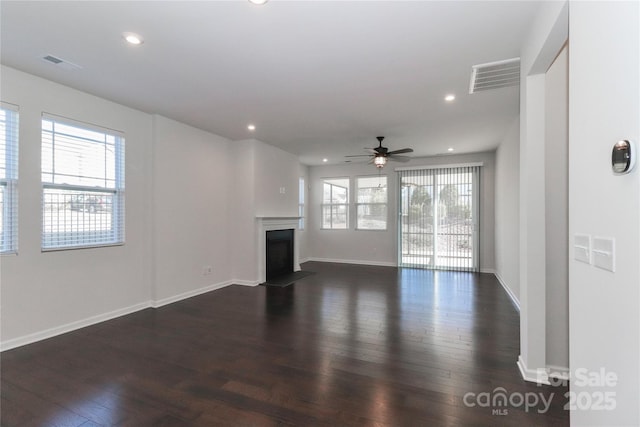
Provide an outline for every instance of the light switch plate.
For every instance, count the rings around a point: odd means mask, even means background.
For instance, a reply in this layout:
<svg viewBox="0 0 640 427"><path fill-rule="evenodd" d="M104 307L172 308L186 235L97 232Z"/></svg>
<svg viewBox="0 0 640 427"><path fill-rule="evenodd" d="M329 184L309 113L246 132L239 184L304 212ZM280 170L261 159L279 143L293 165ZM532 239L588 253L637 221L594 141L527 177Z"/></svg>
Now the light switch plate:
<svg viewBox="0 0 640 427"><path fill-rule="evenodd" d="M593 241L592 256L594 266L608 271L615 272L615 240L612 238L606 238L594 237Z"/></svg>
<svg viewBox="0 0 640 427"><path fill-rule="evenodd" d="M574 237L574 259L591 265L591 236L585 235L576 234Z"/></svg>

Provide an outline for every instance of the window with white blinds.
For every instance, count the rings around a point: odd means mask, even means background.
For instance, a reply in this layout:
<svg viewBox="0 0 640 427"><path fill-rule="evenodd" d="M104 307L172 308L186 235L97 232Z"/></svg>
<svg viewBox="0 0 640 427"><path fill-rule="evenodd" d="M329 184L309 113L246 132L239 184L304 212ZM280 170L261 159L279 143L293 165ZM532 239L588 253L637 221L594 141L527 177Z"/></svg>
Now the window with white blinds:
<svg viewBox="0 0 640 427"><path fill-rule="evenodd" d="M124 152L125 136L120 132L49 115L43 114L42 123L42 250L53 250L113 245L124 244Z"/></svg>
<svg viewBox="0 0 640 427"><path fill-rule="evenodd" d="M479 191L480 165L465 165L457 167L446 167L415 169L414 168L398 169L400 189L399 246L399 265L403 267L416 267L448 270L479 271L479 231L478 227L479 213Z"/></svg>
<svg viewBox="0 0 640 427"><path fill-rule="evenodd" d="M18 108L8 104L2 103L0 107L0 253L13 253L17 252L18 219L17 210L18 153Z"/></svg>

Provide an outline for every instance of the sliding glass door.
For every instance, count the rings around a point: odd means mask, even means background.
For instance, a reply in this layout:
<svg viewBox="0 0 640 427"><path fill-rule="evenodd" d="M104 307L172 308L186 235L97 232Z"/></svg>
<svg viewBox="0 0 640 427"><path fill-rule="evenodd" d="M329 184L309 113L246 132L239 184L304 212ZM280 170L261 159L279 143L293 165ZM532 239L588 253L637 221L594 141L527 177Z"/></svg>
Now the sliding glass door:
<svg viewBox="0 0 640 427"><path fill-rule="evenodd" d="M478 250L479 246L478 217L479 165L442 168L407 169L398 171L400 188L399 209L399 266L404 267L414 267L451 270L478 271Z"/></svg>

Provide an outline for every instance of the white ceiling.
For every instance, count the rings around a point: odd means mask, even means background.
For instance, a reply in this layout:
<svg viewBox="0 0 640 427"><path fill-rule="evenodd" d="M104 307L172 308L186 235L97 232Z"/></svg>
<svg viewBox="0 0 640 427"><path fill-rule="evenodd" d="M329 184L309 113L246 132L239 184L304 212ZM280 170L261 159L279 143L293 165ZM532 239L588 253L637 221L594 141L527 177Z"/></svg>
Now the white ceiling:
<svg viewBox="0 0 640 427"><path fill-rule="evenodd" d="M376 145L376 135L386 135L385 145L392 149L414 147L416 156L444 154L452 146L456 153L482 151L495 148L519 110L518 89L514 87L468 95L471 65L520 56L518 50L540 3L536 2L444 1L271 1L263 6L254 6L245 0L223 1L102 2L82 1L11 2L1 1L1 63L150 113L157 113L235 140L255 138L298 155L304 164L320 164L325 156L333 163L342 163L347 154L362 154L363 147ZM40 59L48 53L83 67L77 70L63 70ZM138 47L127 45L121 37L126 30L141 34L146 42ZM445 103L443 97L450 92L458 96L454 103ZM249 122L258 126L253 134L246 129Z"/></svg>

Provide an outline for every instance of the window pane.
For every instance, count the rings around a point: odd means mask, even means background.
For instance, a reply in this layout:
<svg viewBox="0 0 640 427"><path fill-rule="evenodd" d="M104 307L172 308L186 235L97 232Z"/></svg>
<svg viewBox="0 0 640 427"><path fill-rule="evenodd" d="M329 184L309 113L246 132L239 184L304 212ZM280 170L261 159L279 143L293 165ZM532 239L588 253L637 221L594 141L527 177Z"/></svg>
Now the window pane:
<svg viewBox="0 0 640 427"><path fill-rule="evenodd" d="M349 192L349 178L333 178L323 180L322 228L340 229L344 229L348 228L348 214Z"/></svg>
<svg viewBox="0 0 640 427"><path fill-rule="evenodd" d="M305 183L304 178L300 178L299 181L299 204L301 204L301 205L305 203Z"/></svg>
<svg viewBox="0 0 640 427"><path fill-rule="evenodd" d="M347 188L337 186L333 186L331 203L346 203L347 199Z"/></svg>
<svg viewBox="0 0 640 427"><path fill-rule="evenodd" d="M322 228L331 228L332 220L331 210L331 206L329 205L323 205L322 208Z"/></svg>
<svg viewBox="0 0 640 427"><path fill-rule="evenodd" d="M299 220L299 225L298 223L299 230L304 230L305 225L304 210L304 206L302 203L300 206L299 204L299 209L298 216L300 217Z"/></svg>
<svg viewBox="0 0 640 427"><path fill-rule="evenodd" d="M117 240L118 231L114 224L114 201L116 196L112 193L53 189L44 189L43 196L43 247L71 247L87 245L96 245L107 244Z"/></svg>
<svg viewBox="0 0 640 427"><path fill-rule="evenodd" d="M357 229L364 230L386 230L387 226L387 176L374 176L372 177L358 177L357 182Z"/></svg>
<svg viewBox="0 0 640 427"><path fill-rule="evenodd" d="M42 139L42 180L46 183L76 185L106 188L116 188L116 174L115 163L117 139L112 137L108 140L107 135L84 129L55 122L52 126L43 126Z"/></svg>
<svg viewBox="0 0 640 427"><path fill-rule="evenodd" d="M333 217L332 222L332 228L343 229L347 229L347 207L344 205L332 205L332 213Z"/></svg>
<svg viewBox="0 0 640 427"><path fill-rule="evenodd" d="M43 249L95 246L100 245L124 243L124 138L92 129L86 129L52 119L42 119L42 180L43 184L42 227L42 245Z"/></svg>
<svg viewBox="0 0 640 427"><path fill-rule="evenodd" d="M305 225L304 216L305 191L305 181L302 176L299 180L299 209L298 216L300 217L298 226L299 230L304 230Z"/></svg>
<svg viewBox="0 0 640 427"><path fill-rule="evenodd" d="M0 185L0 238L2 239L1 246L4 247L5 234L6 228L4 219L4 209L5 205L4 201L5 195L5 188L7 188L3 185Z"/></svg>
<svg viewBox="0 0 640 427"><path fill-rule="evenodd" d="M2 139L0 145L0 179L6 179L6 145L8 122L8 117L9 111L3 110L5 109L0 109L0 134Z"/></svg>
<svg viewBox="0 0 640 427"><path fill-rule="evenodd" d="M374 230L386 230L387 222L387 204L362 204L357 207L357 229Z"/></svg>
<svg viewBox="0 0 640 427"><path fill-rule="evenodd" d="M7 105L7 109L3 103L0 109L0 252L5 253L17 252L17 238L18 226L17 203L18 157L18 111Z"/></svg>

